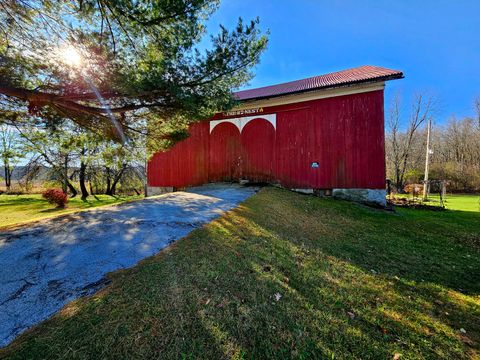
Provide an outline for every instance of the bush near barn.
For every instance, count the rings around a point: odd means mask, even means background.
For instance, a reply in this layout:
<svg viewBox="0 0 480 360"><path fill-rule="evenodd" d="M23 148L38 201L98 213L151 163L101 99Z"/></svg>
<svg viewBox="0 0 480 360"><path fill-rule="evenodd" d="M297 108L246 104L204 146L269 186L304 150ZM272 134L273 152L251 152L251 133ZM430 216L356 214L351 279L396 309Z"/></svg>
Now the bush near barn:
<svg viewBox="0 0 480 360"><path fill-rule="evenodd" d="M408 184L404 187L404 191L409 194L415 197L422 193L423 191L424 185L422 184Z"/></svg>
<svg viewBox="0 0 480 360"><path fill-rule="evenodd" d="M58 208L65 208L66 205L68 201L68 197L66 193L62 192L64 191L60 189L50 189L48 190L47 190L42 193L42 197L46 199L49 203L54 204L56 204Z"/></svg>

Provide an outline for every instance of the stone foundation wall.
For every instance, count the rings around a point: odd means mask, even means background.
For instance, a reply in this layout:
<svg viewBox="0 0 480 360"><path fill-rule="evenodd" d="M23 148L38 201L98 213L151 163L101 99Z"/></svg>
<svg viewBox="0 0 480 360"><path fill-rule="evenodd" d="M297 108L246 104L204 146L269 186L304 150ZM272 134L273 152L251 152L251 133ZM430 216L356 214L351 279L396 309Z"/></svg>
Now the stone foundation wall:
<svg viewBox="0 0 480 360"><path fill-rule="evenodd" d="M337 189L327 190L329 189L318 190L307 188L295 188L290 190L300 193L307 194L314 194L318 196L332 196L333 198L340 199L362 203L370 204L371 205L385 207L386 205L386 190L380 189Z"/></svg>
<svg viewBox="0 0 480 360"><path fill-rule="evenodd" d="M322 190L316 190L308 188L294 188L293 191L305 194L315 194L319 196L331 196L334 198L340 199L384 207L386 206L386 190L382 189L342 189ZM174 187L157 187L147 186L147 196L152 196L159 195L175 191Z"/></svg>
<svg viewBox="0 0 480 360"><path fill-rule="evenodd" d="M147 197L150 196L160 195L166 193L173 192L175 188L171 187L157 187L147 186Z"/></svg>
<svg viewBox="0 0 480 360"><path fill-rule="evenodd" d="M386 205L386 190L382 189L333 189L332 196L335 198L364 203L385 207Z"/></svg>

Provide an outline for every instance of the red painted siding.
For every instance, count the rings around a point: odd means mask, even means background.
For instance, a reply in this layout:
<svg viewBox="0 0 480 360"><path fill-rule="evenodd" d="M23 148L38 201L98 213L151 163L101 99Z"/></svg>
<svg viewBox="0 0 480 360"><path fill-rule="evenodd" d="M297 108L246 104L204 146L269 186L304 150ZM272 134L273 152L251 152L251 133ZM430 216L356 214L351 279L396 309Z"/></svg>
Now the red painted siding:
<svg viewBox="0 0 480 360"><path fill-rule="evenodd" d="M265 108L262 114L247 123L241 131L232 123L218 123L210 134L209 121L192 125L190 138L176 145L172 150L155 155L149 163L148 174L149 185L181 187L197 185L211 181L226 181L244 178L254 181L276 182L290 188L360 188L383 189L385 176L383 90ZM266 114L276 114L276 128L269 122L261 117ZM312 162L319 162L319 168L312 168ZM223 119L218 114L214 119Z"/></svg>
<svg viewBox="0 0 480 360"><path fill-rule="evenodd" d="M277 117L277 142L275 163L276 167L276 177L277 181L287 187L293 188L298 187L307 187L311 184L316 184L319 173L318 169L312 169L311 163L320 161L320 152L316 144L316 139L315 128L312 120L310 107L302 109L283 112L279 113Z"/></svg>
<svg viewBox="0 0 480 360"><path fill-rule="evenodd" d="M148 184L151 186L172 186L178 188L201 184L206 182L208 178L208 158L209 136L209 125L206 121L192 125L190 131L190 137L185 140L178 143L170 150L165 152L159 152L153 156L148 165Z"/></svg>

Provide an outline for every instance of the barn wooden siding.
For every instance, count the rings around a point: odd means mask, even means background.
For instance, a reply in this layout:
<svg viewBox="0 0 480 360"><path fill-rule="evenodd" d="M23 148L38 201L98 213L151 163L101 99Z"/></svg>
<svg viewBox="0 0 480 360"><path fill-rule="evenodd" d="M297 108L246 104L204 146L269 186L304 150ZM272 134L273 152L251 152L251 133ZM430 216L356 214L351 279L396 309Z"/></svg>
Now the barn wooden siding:
<svg viewBox="0 0 480 360"><path fill-rule="evenodd" d="M266 108L254 119L248 122L241 131L234 124L225 122L216 125L211 132L209 121L200 122L191 126L189 138L179 143L171 150L155 154L148 165L148 182L150 186L179 188L203 184L208 182L235 181L242 178L257 181L277 183L289 188L312 188L316 189L353 188L384 189L385 179L383 90L335 97ZM276 113L276 128L261 116ZM320 164L318 168L312 167L313 162ZM217 115L214 119L223 119L228 118Z"/></svg>

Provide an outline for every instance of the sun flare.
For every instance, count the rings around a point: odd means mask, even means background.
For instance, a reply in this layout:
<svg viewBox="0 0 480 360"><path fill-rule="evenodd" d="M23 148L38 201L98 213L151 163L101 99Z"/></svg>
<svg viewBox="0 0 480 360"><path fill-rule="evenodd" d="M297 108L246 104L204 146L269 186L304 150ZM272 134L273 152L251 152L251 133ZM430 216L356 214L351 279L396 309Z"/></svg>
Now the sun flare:
<svg viewBox="0 0 480 360"><path fill-rule="evenodd" d="M60 57L62 61L63 62L67 65L74 67L78 67L82 65L83 61L83 59L81 53L75 47L71 46L68 46L60 50Z"/></svg>

